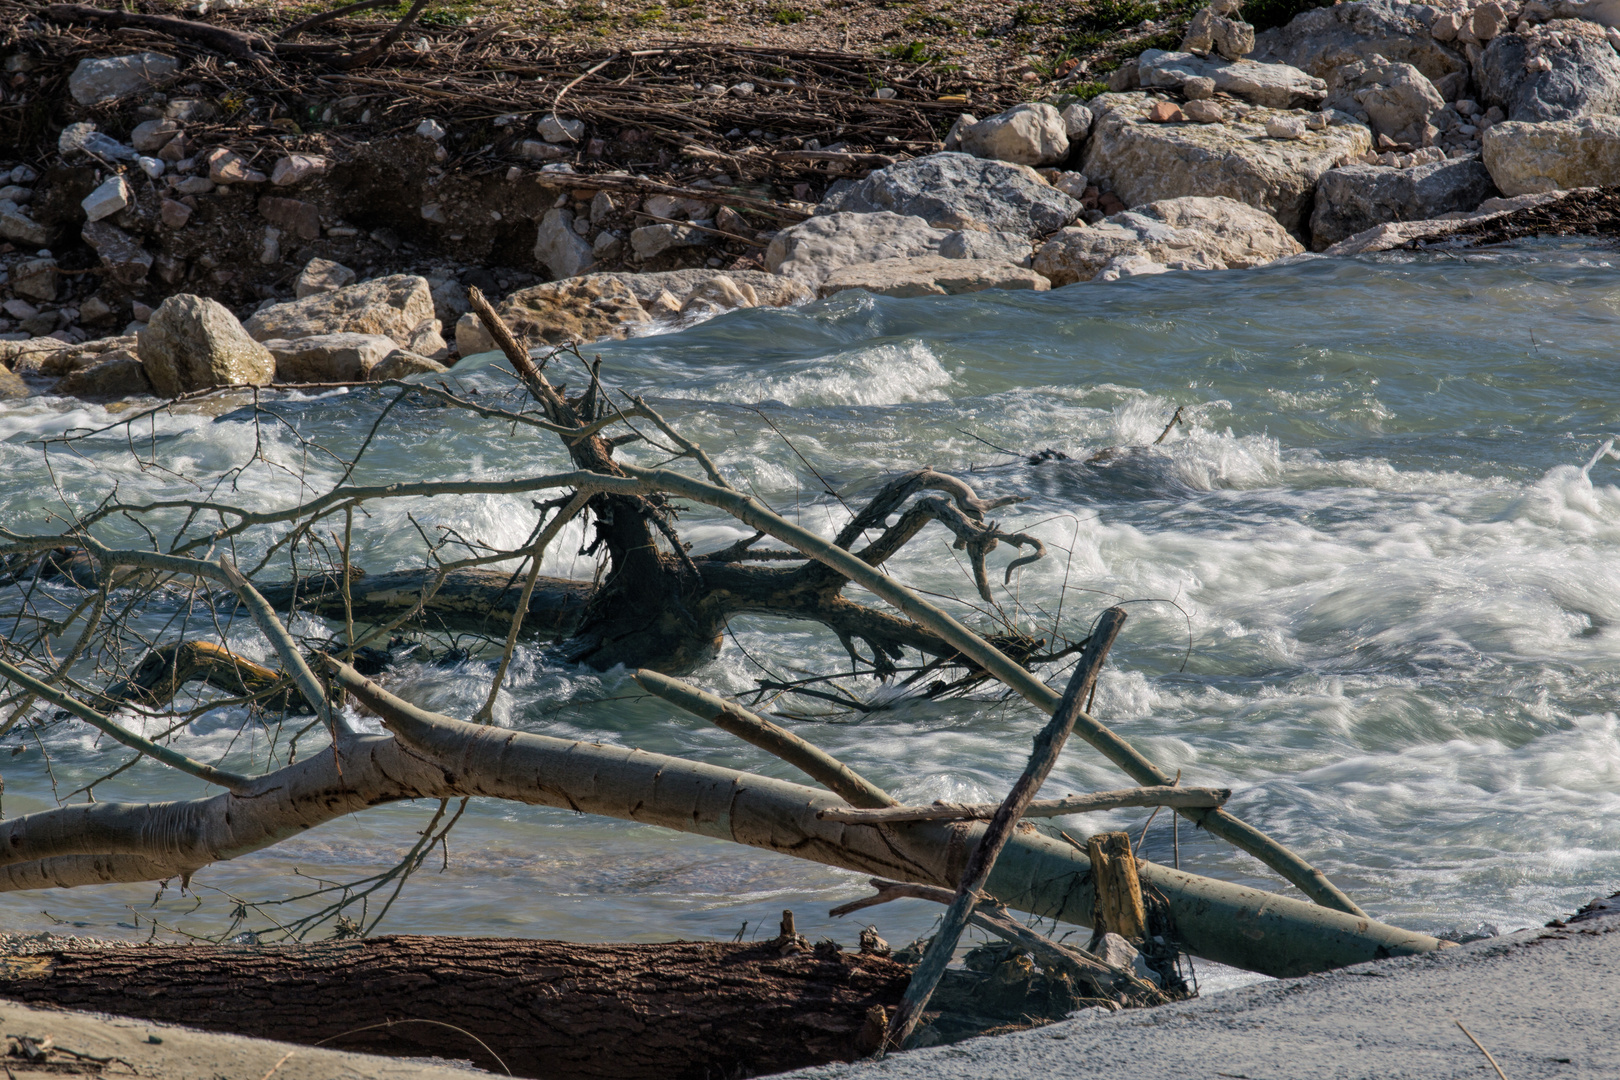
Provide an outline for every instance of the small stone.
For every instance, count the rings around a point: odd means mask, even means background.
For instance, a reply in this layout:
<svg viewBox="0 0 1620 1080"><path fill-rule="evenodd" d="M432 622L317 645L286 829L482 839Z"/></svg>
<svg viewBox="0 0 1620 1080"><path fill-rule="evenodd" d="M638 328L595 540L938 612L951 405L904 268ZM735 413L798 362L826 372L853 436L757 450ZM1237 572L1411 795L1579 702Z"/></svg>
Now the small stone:
<svg viewBox="0 0 1620 1080"><path fill-rule="evenodd" d="M881 87L874 91L874 97L881 100L891 100L897 97L897 91L890 87Z"/></svg>
<svg viewBox="0 0 1620 1080"><path fill-rule="evenodd" d="M631 246L636 256L641 259L648 259L671 249L703 245L710 242L710 235L689 226L661 223L635 229L630 233Z"/></svg>
<svg viewBox="0 0 1620 1080"><path fill-rule="evenodd" d="M440 374L450 371L445 365L429 357L404 349L395 349L369 371L366 377L371 381L383 381L408 378L415 375L428 374Z"/></svg>
<svg viewBox="0 0 1620 1080"><path fill-rule="evenodd" d="M165 118L144 121L133 129L130 136L131 145L139 152L148 154L158 152L180 133L181 125L174 120Z"/></svg>
<svg viewBox="0 0 1620 1080"><path fill-rule="evenodd" d="M1304 119L1296 116L1275 116L1267 119L1266 130L1268 136L1278 139L1301 139L1306 136L1307 130Z"/></svg>
<svg viewBox="0 0 1620 1080"><path fill-rule="evenodd" d="M445 128L436 121L431 119L424 119L415 130L415 134L437 141L443 140L447 134Z"/></svg>
<svg viewBox="0 0 1620 1080"><path fill-rule="evenodd" d="M104 221L88 222L81 230L81 238L97 252L103 266L112 278L127 285L136 285L143 282L153 263L153 258L128 234Z"/></svg>
<svg viewBox="0 0 1620 1080"><path fill-rule="evenodd" d="M136 159L137 166L151 179L157 179L163 176L166 170L166 163L157 158L146 156L141 156Z"/></svg>
<svg viewBox="0 0 1620 1080"><path fill-rule="evenodd" d="M82 154L109 161L131 161L138 155L134 149L96 130L96 125L88 121L66 125L58 137L58 149L66 158Z"/></svg>
<svg viewBox="0 0 1620 1080"><path fill-rule="evenodd" d="M1473 34L1480 42L1486 42L1499 35L1507 26L1508 16L1503 6L1493 0L1487 0L1473 10L1470 25Z"/></svg>
<svg viewBox="0 0 1620 1080"><path fill-rule="evenodd" d="M21 299L14 298L5 301L0 307L10 317L19 321L31 319L36 317L41 313L36 306Z"/></svg>
<svg viewBox="0 0 1620 1080"><path fill-rule="evenodd" d="M589 216L591 224L599 224L615 214L617 210L613 197L606 191L599 191L591 198Z"/></svg>
<svg viewBox="0 0 1620 1080"><path fill-rule="evenodd" d="M584 134L585 126L582 121L564 119L549 113L537 122L537 131L547 143L578 143Z"/></svg>
<svg viewBox="0 0 1620 1080"><path fill-rule="evenodd" d="M218 148L205 155L204 162L208 169L208 178L217 184L262 183L268 179L264 174L250 168L246 160L233 151L222 148Z"/></svg>
<svg viewBox="0 0 1620 1080"><path fill-rule="evenodd" d="M1453 12L1439 15L1431 25L1430 32L1436 41L1449 42L1456 40L1462 27L1465 16L1460 13Z"/></svg>
<svg viewBox="0 0 1620 1080"><path fill-rule="evenodd" d="M755 94L756 88L754 84L749 82L742 82L731 87L729 90L730 95L736 97L750 97Z"/></svg>
<svg viewBox="0 0 1620 1080"><path fill-rule="evenodd" d="M155 309L151 306L140 300L132 301L132 309L131 314L135 320L144 323L149 322L153 315Z"/></svg>
<svg viewBox="0 0 1620 1080"><path fill-rule="evenodd" d="M280 229L273 226L265 226L259 262L264 265L275 265L281 261L280 239L282 234Z"/></svg>
<svg viewBox="0 0 1620 1080"><path fill-rule="evenodd" d="M19 185L30 185L39 179L39 173L28 165L18 165L11 172L9 178L11 183Z"/></svg>
<svg viewBox="0 0 1620 1080"><path fill-rule="evenodd" d="M1185 80L1181 86L1181 90L1189 101L1205 100L1214 97L1216 90L1216 84L1213 78L1202 76L1194 76Z"/></svg>
<svg viewBox="0 0 1620 1080"><path fill-rule="evenodd" d="M612 230L605 230L598 234L592 247L593 258L599 263L617 258L622 252L622 239L620 235Z"/></svg>
<svg viewBox="0 0 1620 1080"><path fill-rule="evenodd" d="M439 318L425 320L411 331L408 340L407 351L435 360L444 360L450 355L450 349L442 335L443 325Z"/></svg>
<svg viewBox="0 0 1620 1080"><path fill-rule="evenodd" d="M1552 63L1547 57L1538 55L1528 58L1524 65L1526 72L1534 74L1552 71Z"/></svg>
<svg viewBox="0 0 1620 1080"><path fill-rule="evenodd" d="M218 111L210 102L192 98L180 98L169 101L164 108L164 116L184 124L205 122L214 118Z"/></svg>
<svg viewBox="0 0 1620 1080"><path fill-rule="evenodd" d="M331 292L352 284L357 278L353 270L336 262L320 258L312 258L304 267L295 282L294 288L295 296L299 300L318 293Z"/></svg>
<svg viewBox="0 0 1620 1080"><path fill-rule="evenodd" d="M190 207L179 201L165 198L160 205L160 219L164 226L172 230L178 230L185 227L193 213Z"/></svg>
<svg viewBox="0 0 1620 1080"><path fill-rule="evenodd" d="M737 235L752 237L754 230L752 230L743 216L732 208L723 206L717 212L715 218L715 227L721 231Z"/></svg>
<svg viewBox="0 0 1620 1080"><path fill-rule="evenodd" d="M442 203L435 202L422 205L419 209L420 218L436 224L449 224Z"/></svg>
<svg viewBox="0 0 1620 1080"><path fill-rule="evenodd" d="M581 274L590 267L594 259L592 246L573 230L574 216L570 210L552 209L546 213L539 226L533 251L535 260L546 266L553 279L569 278Z"/></svg>
<svg viewBox="0 0 1620 1080"><path fill-rule="evenodd" d="M278 159L272 171L271 182L274 186L290 186L295 185L311 177L324 174L329 163L324 156L299 154L291 154Z"/></svg>
<svg viewBox="0 0 1620 1080"><path fill-rule="evenodd" d="M184 196L192 196L210 193L214 191L216 186L214 182L206 177L187 177L175 183L172 189L177 193Z"/></svg>
<svg viewBox="0 0 1620 1080"><path fill-rule="evenodd" d="M81 205L85 211L87 220L94 222L110 216L124 209L130 204L132 196L129 188L122 175L115 175L103 182L81 201Z"/></svg>
<svg viewBox="0 0 1620 1080"><path fill-rule="evenodd" d="M1183 111L1187 119L1194 122L1207 124L1224 122L1226 118L1226 113L1222 106L1211 100L1198 99L1187 102L1183 107Z"/></svg>
<svg viewBox="0 0 1620 1080"><path fill-rule="evenodd" d="M172 139L158 151L159 159L179 168L179 164L187 159L191 152L191 139L187 136L181 133Z"/></svg>
<svg viewBox="0 0 1620 1080"><path fill-rule="evenodd" d="M710 83L701 88L702 93L709 96L724 96L727 92L727 88L722 85Z"/></svg>
<svg viewBox="0 0 1620 1080"><path fill-rule="evenodd" d="M41 247L48 242L49 230L34 220L14 203L8 200L0 200L0 238L30 247Z"/></svg>
<svg viewBox="0 0 1620 1080"><path fill-rule="evenodd" d="M1147 120L1157 123L1179 122L1185 120L1186 116L1181 108L1168 101L1158 101L1150 108L1147 114Z"/></svg>
<svg viewBox="0 0 1620 1080"><path fill-rule="evenodd" d="M100 296L93 295L80 304L80 310L79 319L81 323L92 325L106 321L113 315L114 310L110 304Z"/></svg>
<svg viewBox="0 0 1620 1080"><path fill-rule="evenodd" d="M1083 104L1074 103L1065 107L1059 114L1067 136L1072 143L1083 139L1088 135L1094 118L1092 111Z"/></svg>

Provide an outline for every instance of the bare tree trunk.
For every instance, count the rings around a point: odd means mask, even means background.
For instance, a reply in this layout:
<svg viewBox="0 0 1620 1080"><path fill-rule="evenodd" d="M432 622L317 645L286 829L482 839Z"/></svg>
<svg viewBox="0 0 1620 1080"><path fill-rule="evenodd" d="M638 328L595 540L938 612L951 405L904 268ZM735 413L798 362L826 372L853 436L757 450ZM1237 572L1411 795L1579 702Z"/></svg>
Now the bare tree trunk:
<svg viewBox="0 0 1620 1080"><path fill-rule="evenodd" d="M868 1012L894 1006L904 989L910 969L889 959L840 952L782 951L774 942L583 945L535 940L387 936L298 946L157 946L58 951L20 958L0 973L0 994L14 1000L105 1012L303 1044L376 1053L470 1058L485 1069L548 1080L700 1080L705 1077L758 1075L829 1062L853 1060L875 1047L882 1021L869 1030Z"/></svg>

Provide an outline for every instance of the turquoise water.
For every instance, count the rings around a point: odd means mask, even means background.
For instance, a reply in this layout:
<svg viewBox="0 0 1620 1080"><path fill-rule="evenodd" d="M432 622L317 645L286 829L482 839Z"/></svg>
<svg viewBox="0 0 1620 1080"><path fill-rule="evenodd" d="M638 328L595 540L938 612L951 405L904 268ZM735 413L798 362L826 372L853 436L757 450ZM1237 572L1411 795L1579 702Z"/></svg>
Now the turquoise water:
<svg viewBox="0 0 1620 1080"><path fill-rule="evenodd" d="M847 293L801 310L736 312L684 331L597 347L610 380L647 398L769 504L829 534L845 515L781 436L851 503L896 470L926 465L967 475L983 494L1027 497L998 516L1045 539L1051 553L997 597L1027 625L1077 636L1108 604L1129 600L1130 621L1099 687L1095 712L1182 782L1233 786L1232 810L1296 848L1380 919L1430 931L1537 925L1620 883L1620 462L1586 463L1620 428L1620 282L1607 249L1547 243L1495 253L1304 262L1249 272L1179 274L1058 290L895 301ZM826 908L865 892L860 876L642 826L496 803L474 804L437 859L411 882L383 929L614 940L771 934L782 907L794 908L802 931L852 942L860 925L827 920ZM264 900L300 891L306 875L354 879L384 868L409 848L432 805L380 808L196 876L196 899L146 885L0 896L0 924L143 935L151 918L195 934L227 926L234 897ZM1021 767L1040 717L1021 703L984 697L845 714L806 702L787 724L908 800L999 798ZM563 669L524 649L498 719L525 730L592 737L785 777L793 772L719 731L640 698L624 675ZM39 530L57 499L87 507L118 483L125 493L179 491L172 477L136 468L120 432L44 462L30 437L109 419L100 407L42 398L0 407L0 521ZM388 425L360 480L527 475L563 466L555 444L437 410L410 410ZM376 508L355 558L370 571L406 566L421 548L406 513L492 541L519 542L532 524L527 499L471 499ZM125 756L94 744L82 727L55 726L0 763L8 817L46 806ZM740 619L723 655L693 680L731 694L752 684L751 654L781 668L830 670L845 662L836 640L810 626ZM256 432L240 419L188 413L160 421L152 435L166 465L195 473L248 460ZM361 438L379 406L368 394L337 394L280 405L289 427L341 450ZM971 599L965 570L935 526L890 566L906 582ZM468 716L482 700L488 674L478 666L410 673L402 690L432 707ZM1256 861L1182 828L1180 864L1199 873L1282 888ZM192 797L201 786L142 764L96 789L100 799ZM1083 745L1066 752L1049 793L1124 786L1124 777ZM183 732L178 744L196 754L223 753L242 720L222 709ZM893 941L926 931L937 911L910 901L864 913ZM743 535L725 519L694 509L681 527L700 552ZM260 464L240 487L264 505L295 497L290 475ZM589 576L576 534L554 549L548 571ZM256 433L272 460L305 460L287 428ZM1072 829L1142 828L1144 810L1069 820ZM1146 836L1147 858L1172 860L1171 829L1162 814ZM490 368L463 373L488 395L508 386ZM1098 465L1084 460L1103 447L1139 447ZM1150 447L1178 406L1186 423ZM317 488L336 467L310 457ZM846 680L847 689L881 699L878 685Z"/></svg>

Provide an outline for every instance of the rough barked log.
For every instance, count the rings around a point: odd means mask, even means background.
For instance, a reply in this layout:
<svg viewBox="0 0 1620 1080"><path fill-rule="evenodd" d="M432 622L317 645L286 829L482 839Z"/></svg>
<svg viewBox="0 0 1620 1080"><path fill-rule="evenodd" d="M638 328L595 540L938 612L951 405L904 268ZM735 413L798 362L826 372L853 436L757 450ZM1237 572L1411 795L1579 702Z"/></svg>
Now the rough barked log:
<svg viewBox="0 0 1620 1080"><path fill-rule="evenodd" d="M858 954L802 951L783 956L775 943L580 944L516 939L387 936L307 945L245 946L166 945L54 951L0 961L0 995L20 1001L99 1011L302 1044L376 1053L471 1059L485 1069L548 1080L677 1080L758 1075L863 1056L875 1046L882 1024L868 1031L868 1013L898 1002L910 970L893 960ZM483 1045L443 1025L454 1025L482 1040Z"/></svg>

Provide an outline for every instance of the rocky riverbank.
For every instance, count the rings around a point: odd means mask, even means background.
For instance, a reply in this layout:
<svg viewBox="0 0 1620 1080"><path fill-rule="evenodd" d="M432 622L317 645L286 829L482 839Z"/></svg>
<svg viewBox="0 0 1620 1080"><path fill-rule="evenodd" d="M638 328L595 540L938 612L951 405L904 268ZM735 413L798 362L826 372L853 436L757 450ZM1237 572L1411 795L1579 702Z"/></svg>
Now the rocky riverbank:
<svg viewBox="0 0 1620 1080"><path fill-rule="evenodd" d="M1219 0L1122 61L1099 86L1079 59L983 72L787 48L682 45L537 61L500 25L459 34L412 29L400 61L359 74L271 68L255 48L284 49L267 22L161 16L133 30L79 10L3 2L16 23L0 43L16 157L0 161L0 396L171 397L223 384L356 382L437 373L492 343L466 308L466 287L482 288L521 334L550 345L630 335L736 308L797 304L852 288L900 298L1002 288L1047 290L1141 274L1250 267L1311 252L1344 255L1456 236L1492 237L1482 222L1556 220L1548 205L1571 191L1620 183L1620 15L1597 3L1361 0L1308 10L1258 33L1236 0ZM1583 196L1576 218L1602 232L1612 199Z"/></svg>

